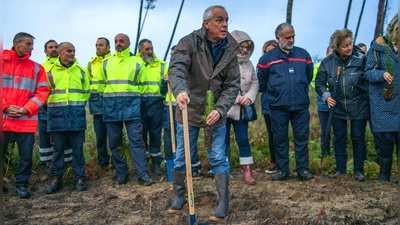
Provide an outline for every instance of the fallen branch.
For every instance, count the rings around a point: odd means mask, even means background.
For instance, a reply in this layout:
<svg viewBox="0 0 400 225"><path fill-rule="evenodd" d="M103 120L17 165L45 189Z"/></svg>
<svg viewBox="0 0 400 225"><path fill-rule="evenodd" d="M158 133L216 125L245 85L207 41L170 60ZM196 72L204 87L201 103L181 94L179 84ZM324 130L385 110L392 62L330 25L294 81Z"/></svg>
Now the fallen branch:
<svg viewBox="0 0 400 225"><path fill-rule="evenodd" d="M321 218L322 214L324 210L324 204L320 212L317 220L315 224L316 225L318 224Z"/></svg>
<svg viewBox="0 0 400 225"><path fill-rule="evenodd" d="M150 200L149 203L149 218L151 218L151 212L152 204L152 200Z"/></svg>

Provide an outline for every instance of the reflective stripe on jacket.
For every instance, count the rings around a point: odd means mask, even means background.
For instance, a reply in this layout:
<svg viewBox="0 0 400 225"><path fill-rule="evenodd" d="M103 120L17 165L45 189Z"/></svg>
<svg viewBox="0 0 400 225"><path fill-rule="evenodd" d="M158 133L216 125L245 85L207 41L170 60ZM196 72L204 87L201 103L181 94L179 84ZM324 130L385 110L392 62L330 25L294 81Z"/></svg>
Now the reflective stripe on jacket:
<svg viewBox="0 0 400 225"><path fill-rule="evenodd" d="M9 50L3 50L3 131L23 132L34 133L36 132L37 126L38 112L40 108L46 100L50 92L46 80L46 75L43 66L29 59L30 54L20 58L13 49ZM25 108L28 112L28 114L17 118L11 118L6 114L4 112L5 108L14 105Z"/></svg>

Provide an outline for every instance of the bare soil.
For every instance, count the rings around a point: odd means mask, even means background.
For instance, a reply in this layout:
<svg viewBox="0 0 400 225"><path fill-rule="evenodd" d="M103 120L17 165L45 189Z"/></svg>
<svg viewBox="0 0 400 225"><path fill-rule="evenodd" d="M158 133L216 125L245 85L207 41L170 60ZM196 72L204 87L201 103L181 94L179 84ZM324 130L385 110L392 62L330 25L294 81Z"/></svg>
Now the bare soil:
<svg viewBox="0 0 400 225"><path fill-rule="evenodd" d="M392 176L392 182L382 184L371 178L361 183L346 175L340 177L336 180L330 180L325 177L317 176L312 181L298 181L294 174L288 181L276 182L271 181L271 176L260 169L253 171L257 184L253 186L245 185L240 169L233 171L234 179L230 180L231 199L228 215L220 224L370 224L398 224L398 202L397 177ZM161 178L154 185L147 187L138 185L135 176L131 175L128 183L117 187L112 187L113 173L109 172L98 177L89 179L87 191L79 192L75 190L72 180L72 176L65 176L63 188L57 193L50 195L44 193L45 187L49 184L50 180L42 181L44 171L32 175L29 189L32 195L31 199L19 199L13 195L12 182L8 183L9 192L4 195L4 224L11 224L140 224L189 224L187 207L183 208L179 214L172 215L165 213L172 201L173 195L172 184ZM216 195L214 179L206 176L192 181L195 194L195 210L198 224L203 223L214 224L207 220L216 208Z"/></svg>

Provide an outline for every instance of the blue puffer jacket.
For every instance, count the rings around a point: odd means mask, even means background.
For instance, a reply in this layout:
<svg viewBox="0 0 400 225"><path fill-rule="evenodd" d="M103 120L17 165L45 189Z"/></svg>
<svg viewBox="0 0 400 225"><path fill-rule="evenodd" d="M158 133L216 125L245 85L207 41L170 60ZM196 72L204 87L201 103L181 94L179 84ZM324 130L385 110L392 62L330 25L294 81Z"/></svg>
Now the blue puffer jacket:
<svg viewBox="0 0 400 225"><path fill-rule="evenodd" d="M393 96L391 101L385 101L383 95L383 89L389 84L383 79L383 75L387 70L385 63L388 58L385 50L388 46L385 40L380 36L376 41L373 42L369 50L365 69L366 71L366 78L369 82L369 91L371 111L371 115L373 130L377 132L398 132L399 128L398 118L399 119L399 99L398 81L399 83L398 74L398 56L392 47L390 51L389 59L392 63L393 72L394 80L393 78L394 91Z"/></svg>
<svg viewBox="0 0 400 225"><path fill-rule="evenodd" d="M369 116L368 82L365 78L365 73L364 71L366 58L363 52L356 46L353 47L353 52L346 66L343 63L336 52L325 58L322 62L317 74L315 82L315 89L318 95L320 95L324 102L330 95L336 102L334 117L339 119L352 120L367 119ZM342 71L336 83L338 66L342 67Z"/></svg>
<svg viewBox="0 0 400 225"><path fill-rule="evenodd" d="M274 48L263 55L260 59L258 65L259 92L266 93L261 97L262 110L262 114L268 114L269 108L274 109L288 110L289 111L304 109L309 107L310 100L308 94L308 87L313 77L313 64L309 53L304 49L294 46L288 54L284 52L278 47Z"/></svg>

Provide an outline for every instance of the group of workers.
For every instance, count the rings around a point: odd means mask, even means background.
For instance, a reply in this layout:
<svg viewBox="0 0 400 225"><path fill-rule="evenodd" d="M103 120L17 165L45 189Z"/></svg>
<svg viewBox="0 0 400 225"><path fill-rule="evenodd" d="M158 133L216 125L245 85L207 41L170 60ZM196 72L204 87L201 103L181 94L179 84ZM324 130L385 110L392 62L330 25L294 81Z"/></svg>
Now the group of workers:
<svg viewBox="0 0 400 225"><path fill-rule="evenodd" d="M163 157L160 151L162 122L164 106L163 102L166 92L166 84L163 79L168 70L165 62L157 58L153 51L152 42L146 38L139 42L139 52L135 55L131 54L129 37L123 33L115 36L115 55L111 57L109 40L100 36L96 42L96 54L84 68L79 65L75 57L75 46L68 42L57 43L54 39L45 43L46 60L42 66L29 59L33 46L34 37L27 33L22 32L15 35L13 49L5 50L4 65L3 130L5 134L3 145L5 158L11 134L15 134L20 158L16 175L16 195L22 198L29 198L30 194L27 188L32 169L32 151L37 124L39 141L40 166L45 169L49 168L52 183L44 190L48 194L56 193L62 186L62 176L65 171L65 163L71 161L77 190L81 191L86 190L85 162L82 145L85 141L86 119L86 103L89 102L89 110L93 118L99 166L106 169L114 166L116 173L115 185L126 184L128 177L128 168L126 160L122 157L119 150L122 143L122 131L125 122L130 149L139 185L150 185L154 183L147 165L147 149L152 160L154 173L158 175L162 174L160 167ZM146 141L147 133L149 133L150 140ZM108 148L112 154L108 154Z"/></svg>
<svg viewBox="0 0 400 225"><path fill-rule="evenodd" d="M163 175L161 164L165 159L160 151L162 127L166 128L164 156L168 160L172 159L170 128L166 123L169 111L164 102L174 101L176 139L176 155L172 171L173 201L167 212L171 214L179 212L186 203L186 169L185 165L183 111L187 108L192 174L198 174L200 166L196 145L200 128L210 126L212 131L212 147L207 152L218 195L216 211L210 216L210 221L219 221L227 217L230 197L229 187L230 171L230 127L233 125L245 182L250 185L256 184L251 167L253 163L248 135L248 122L243 109L254 103L257 93L261 93L262 113L267 127L271 164L266 173L277 173L272 177L273 181L287 180L290 176L289 163L289 121L293 130L297 179L304 181L315 178L310 171L308 148L310 114L309 109L309 86L313 79L314 66L310 55L305 49L294 46L295 32L294 27L288 23L279 24L275 31L276 40L267 41L256 70L249 59L254 50L254 44L249 35L242 31L228 32L228 14L224 6L216 5L205 9L201 28L182 38L173 50L169 67L154 54L152 42L147 39L140 40L137 55L131 53L129 36L120 33L115 36L115 55L110 55L110 41L102 36L96 41L96 56L92 58L85 68L79 66L75 56L75 48L72 43L49 40L45 45L46 61L41 66L29 59L32 50L34 37L26 33L19 33L14 37L12 49L4 51L3 102L3 128L4 136L3 149L7 148L11 134L15 133L20 159L15 177L16 195L22 198L29 198L28 183L32 168L32 152L37 123L39 118L39 148L41 165L47 168L46 162L50 162L51 184L44 190L48 194L56 193L61 187L65 165L71 158L76 190L81 191L86 190L85 161L83 151L86 126L85 102L89 101L89 110L93 118L99 166L105 169L113 167L116 173L114 185L124 185L128 179L128 164L120 152L124 123L129 143L129 147L139 184L148 186L154 183L148 165L148 155L152 162L154 175ZM351 121L351 136L353 144L355 180L364 181L365 139L366 124L371 114L373 130L379 133L381 153L381 169L378 180L389 181L393 147L397 142L398 124L394 122L398 112L393 110L398 102L398 88L394 87L393 100L383 101L374 91L383 89L388 84L398 82L397 61L397 35L389 40L383 36L373 44L367 57L352 42L352 32L343 28L332 33L329 47L332 51L317 68L315 75L315 89L323 103L333 112L334 150L336 161L336 173L328 177L334 179L346 173L347 157L346 149L347 133L347 121ZM214 109L203 119L207 91L212 91L214 98ZM382 110L391 118L382 120L376 110ZM387 60L392 60L392 73L387 72ZM173 99L166 97L169 84L172 90ZM397 20L389 33L397 33ZM370 100L380 106L370 105Z"/></svg>

